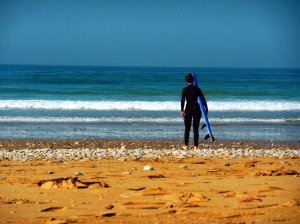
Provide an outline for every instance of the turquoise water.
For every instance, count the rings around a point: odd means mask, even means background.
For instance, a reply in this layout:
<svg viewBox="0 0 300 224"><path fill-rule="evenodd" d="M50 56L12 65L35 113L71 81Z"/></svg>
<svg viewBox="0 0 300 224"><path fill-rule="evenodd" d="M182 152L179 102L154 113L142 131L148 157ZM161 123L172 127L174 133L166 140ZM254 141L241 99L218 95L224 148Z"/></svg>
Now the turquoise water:
<svg viewBox="0 0 300 224"><path fill-rule="evenodd" d="M184 77L187 72L196 72L200 87L206 96L209 109L209 117L215 137L220 140L235 139L254 139L299 141L300 111L300 69L236 69L228 68L157 68L135 67L91 67L69 66L40 66L0 65L0 135L2 139L20 139L24 138L63 139L176 139L181 140L183 136L183 121L180 115L180 100L182 88L186 85Z"/></svg>

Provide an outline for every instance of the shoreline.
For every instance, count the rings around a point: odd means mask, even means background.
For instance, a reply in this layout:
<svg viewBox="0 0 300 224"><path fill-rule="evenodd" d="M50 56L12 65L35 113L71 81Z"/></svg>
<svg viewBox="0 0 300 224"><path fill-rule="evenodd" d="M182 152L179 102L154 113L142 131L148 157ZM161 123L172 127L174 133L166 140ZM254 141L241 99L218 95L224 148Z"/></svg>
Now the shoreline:
<svg viewBox="0 0 300 224"><path fill-rule="evenodd" d="M0 161L3 160L24 162L29 161L44 160L48 161L53 160L61 161L82 160L93 160L110 159L127 160L175 158L187 159L188 158L220 158L225 159L248 158L262 158L271 157L292 159L296 159L300 157L300 150L298 144L294 143L278 142L252 141L201 143L197 149L190 148L186 149L182 149L182 143L179 141L166 141L112 140L39 140L10 140L6 141L0 141Z"/></svg>
<svg viewBox="0 0 300 224"><path fill-rule="evenodd" d="M137 140L119 139L115 140L109 139L96 139L92 140L72 139L65 140L47 139L12 139L8 140L4 139L0 139L0 149L14 150L25 149L46 149L44 148L53 149L81 149L88 148L93 149L97 148L106 149L121 149L119 148L128 149L175 149L182 149L183 142L180 140ZM211 149L230 148L234 149L239 148L260 149L283 149L300 150L300 141L277 141L269 140L271 141L261 140L242 140L238 141L234 140L226 140L220 141L216 141L212 143L208 142L210 141L199 142L199 149ZM190 141L189 149L191 149L194 144Z"/></svg>

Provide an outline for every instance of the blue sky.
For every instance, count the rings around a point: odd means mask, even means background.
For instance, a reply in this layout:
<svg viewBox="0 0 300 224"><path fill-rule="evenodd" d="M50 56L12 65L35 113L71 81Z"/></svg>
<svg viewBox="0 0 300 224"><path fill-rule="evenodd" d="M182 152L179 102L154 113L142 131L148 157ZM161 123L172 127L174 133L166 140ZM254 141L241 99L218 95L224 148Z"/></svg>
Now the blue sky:
<svg viewBox="0 0 300 224"><path fill-rule="evenodd" d="M23 64L125 66L218 67L277 67L300 68L300 1L296 0L218 0L197 1L189 0L100 0L96 1L88 0L77 1L73 0L43 0L39 1L31 0L0 0L0 64Z"/></svg>

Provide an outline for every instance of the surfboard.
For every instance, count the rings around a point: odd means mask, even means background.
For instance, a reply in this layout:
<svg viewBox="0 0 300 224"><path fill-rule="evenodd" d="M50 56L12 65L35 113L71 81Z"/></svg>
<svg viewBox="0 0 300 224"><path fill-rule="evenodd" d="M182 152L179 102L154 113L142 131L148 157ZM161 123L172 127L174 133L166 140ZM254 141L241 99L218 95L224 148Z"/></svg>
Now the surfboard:
<svg viewBox="0 0 300 224"><path fill-rule="evenodd" d="M202 115L205 122L208 133L211 140L210 140L211 142L215 141L215 137L214 139L212 132L208 118L207 114L204 108L204 104L201 99L199 95L198 98L198 103L199 103ZM197 78L195 73L193 73L193 86L198 87L198 85ZM207 139L206 137L205 139Z"/></svg>

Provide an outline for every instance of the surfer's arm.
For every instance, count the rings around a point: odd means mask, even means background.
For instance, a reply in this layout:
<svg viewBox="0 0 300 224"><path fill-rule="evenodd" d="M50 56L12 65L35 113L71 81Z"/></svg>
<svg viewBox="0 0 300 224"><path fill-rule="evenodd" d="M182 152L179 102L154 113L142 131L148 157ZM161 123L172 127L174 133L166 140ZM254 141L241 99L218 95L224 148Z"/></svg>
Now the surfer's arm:
<svg viewBox="0 0 300 224"><path fill-rule="evenodd" d="M181 112L184 112L185 96L185 92L183 88L182 92L181 101Z"/></svg>

